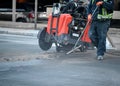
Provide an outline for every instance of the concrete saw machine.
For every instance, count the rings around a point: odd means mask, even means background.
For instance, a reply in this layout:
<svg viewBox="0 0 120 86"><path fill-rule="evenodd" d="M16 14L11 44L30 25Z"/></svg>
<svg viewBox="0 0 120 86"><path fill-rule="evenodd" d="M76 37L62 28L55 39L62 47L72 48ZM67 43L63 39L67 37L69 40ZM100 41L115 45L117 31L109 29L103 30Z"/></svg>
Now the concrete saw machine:
<svg viewBox="0 0 120 86"><path fill-rule="evenodd" d="M47 26L41 29L38 34L38 38L39 46L42 50L46 51L50 49L51 48L53 43L55 43L56 47L56 51L58 52L62 50L64 51L68 51L72 49L74 46L78 46L81 45L81 47L77 48L82 52L86 51L88 45L89 44L80 40L78 42L78 38L81 36L82 32L84 29L86 25L86 7L80 6L76 9L75 13L61 13L61 5L58 3L54 3L53 7L53 11L51 15L49 15L48 20ZM77 45L76 43L77 40Z"/></svg>

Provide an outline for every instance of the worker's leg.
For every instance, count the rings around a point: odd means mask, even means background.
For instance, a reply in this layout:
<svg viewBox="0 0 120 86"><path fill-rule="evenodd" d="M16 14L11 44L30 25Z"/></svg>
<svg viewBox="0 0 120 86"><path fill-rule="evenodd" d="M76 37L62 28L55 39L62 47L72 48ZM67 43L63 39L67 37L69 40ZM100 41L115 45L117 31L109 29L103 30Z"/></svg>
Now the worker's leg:
<svg viewBox="0 0 120 86"><path fill-rule="evenodd" d="M93 45L97 47L98 47L98 38L96 30L97 29L96 26L96 22L94 22L96 21L92 22L89 32L89 36L91 40Z"/></svg>
<svg viewBox="0 0 120 86"><path fill-rule="evenodd" d="M106 20L108 21L100 21L96 24L97 26L97 27L98 41L99 39L98 43L97 54L97 56L103 56L104 54L105 51L106 53L106 40L107 32L109 28L110 24L110 21Z"/></svg>

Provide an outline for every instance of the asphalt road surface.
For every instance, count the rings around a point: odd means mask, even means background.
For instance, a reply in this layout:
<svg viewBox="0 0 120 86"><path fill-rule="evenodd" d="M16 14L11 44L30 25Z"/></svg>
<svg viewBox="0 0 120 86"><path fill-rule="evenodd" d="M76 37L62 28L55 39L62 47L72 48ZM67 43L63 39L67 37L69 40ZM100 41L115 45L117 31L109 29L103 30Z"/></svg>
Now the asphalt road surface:
<svg viewBox="0 0 120 86"><path fill-rule="evenodd" d="M38 47L37 38L28 38L30 37L3 35L4 34L0 35L0 82L0 86L120 86L120 56L110 55L112 54L107 54L105 55L105 59L103 61L99 61L94 57L96 57L95 50L89 50L86 52L77 52L77 51L68 55L64 52L57 53L54 46L53 45L52 49L46 52L43 51Z"/></svg>
<svg viewBox="0 0 120 86"><path fill-rule="evenodd" d="M34 59L39 58L39 56L42 52L43 56L45 52L40 49L38 44L38 40L37 37L28 36L14 35L4 34L0 34L0 62L3 61L14 61L21 60ZM54 52L56 51L54 46L48 51L46 52Z"/></svg>

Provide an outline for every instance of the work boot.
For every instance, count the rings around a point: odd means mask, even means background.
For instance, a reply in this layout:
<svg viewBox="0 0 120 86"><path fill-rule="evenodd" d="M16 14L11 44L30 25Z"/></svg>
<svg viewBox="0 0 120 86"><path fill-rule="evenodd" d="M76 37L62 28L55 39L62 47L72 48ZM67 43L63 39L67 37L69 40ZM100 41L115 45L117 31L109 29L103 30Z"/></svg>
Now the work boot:
<svg viewBox="0 0 120 86"><path fill-rule="evenodd" d="M99 55L98 57L97 55L97 60L103 60L103 56Z"/></svg>

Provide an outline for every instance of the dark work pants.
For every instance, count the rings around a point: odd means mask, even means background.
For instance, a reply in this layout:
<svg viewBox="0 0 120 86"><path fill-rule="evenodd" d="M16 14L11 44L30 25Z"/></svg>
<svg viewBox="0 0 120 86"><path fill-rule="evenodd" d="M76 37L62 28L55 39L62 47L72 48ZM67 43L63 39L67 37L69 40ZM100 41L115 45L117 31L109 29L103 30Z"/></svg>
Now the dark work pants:
<svg viewBox="0 0 120 86"><path fill-rule="evenodd" d="M93 21L91 24L91 26L89 32L89 36L93 44L96 46L97 50L97 56L102 55L103 56L106 51L106 40L107 32L109 28L110 24L110 20L106 20L104 21L96 20L98 21Z"/></svg>

